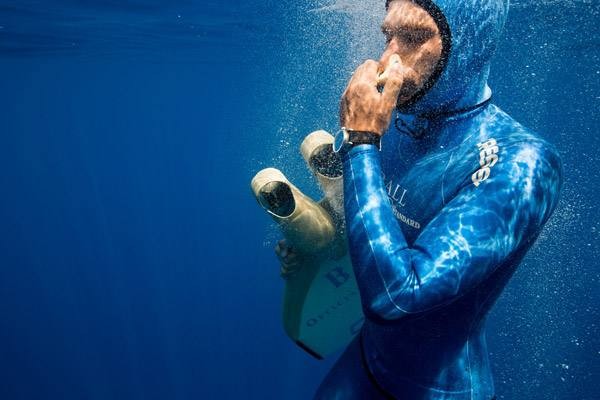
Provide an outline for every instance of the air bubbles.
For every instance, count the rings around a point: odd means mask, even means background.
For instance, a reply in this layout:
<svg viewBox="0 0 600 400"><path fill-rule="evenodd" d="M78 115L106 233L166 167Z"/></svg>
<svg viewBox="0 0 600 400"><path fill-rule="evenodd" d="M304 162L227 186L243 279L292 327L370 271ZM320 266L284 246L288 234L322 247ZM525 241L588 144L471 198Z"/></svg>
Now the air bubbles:
<svg viewBox="0 0 600 400"><path fill-rule="evenodd" d="M534 1L526 0L521 0L517 1L511 1L510 7L517 8L547 7L555 6L559 5L563 7L577 7L581 4L590 4L593 0L567 0L569 1L561 0L538 0Z"/></svg>
<svg viewBox="0 0 600 400"><path fill-rule="evenodd" d="M334 14L344 14L347 27L346 29L349 48L345 58L346 63L354 67L360 64L364 60L370 58L378 58L383 44L383 38L379 29L381 22L385 16L385 8L380 0L366 0L362 1L340 0L335 0L326 6L316 8L312 11L322 14L324 18L331 17L326 14L333 14L338 19L340 18Z"/></svg>

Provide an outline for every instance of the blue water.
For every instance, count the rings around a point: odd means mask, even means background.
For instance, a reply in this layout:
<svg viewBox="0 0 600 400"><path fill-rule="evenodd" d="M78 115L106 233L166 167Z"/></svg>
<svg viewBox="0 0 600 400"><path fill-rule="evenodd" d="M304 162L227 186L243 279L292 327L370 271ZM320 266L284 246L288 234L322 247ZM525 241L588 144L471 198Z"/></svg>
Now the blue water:
<svg viewBox="0 0 600 400"><path fill-rule="evenodd" d="M251 196L247 183L263 166L279 167L308 193L318 194L296 150L305 134L317 128L337 130L337 102L350 73L365 57L377 57L383 43L377 27L383 12L380 0L258 1L227 4L215 1L1 1L0 9L0 399L308 399L334 360L319 362L302 353L284 335L280 321L282 285L272 248L279 233ZM566 180L560 206L491 314L487 333L499 399L600 399L600 212L596 202L600 194L600 35L595 27L600 16L598 0L543 1L521 0L513 2L506 32L495 57L490 84L500 107L557 145L565 165Z"/></svg>

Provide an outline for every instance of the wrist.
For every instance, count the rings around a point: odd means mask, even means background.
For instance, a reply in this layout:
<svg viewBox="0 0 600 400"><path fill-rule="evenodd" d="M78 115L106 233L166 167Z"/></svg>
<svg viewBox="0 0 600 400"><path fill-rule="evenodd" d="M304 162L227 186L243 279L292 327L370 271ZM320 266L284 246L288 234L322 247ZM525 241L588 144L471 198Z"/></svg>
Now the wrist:
<svg viewBox="0 0 600 400"><path fill-rule="evenodd" d="M342 127L336 134L334 138L334 144L333 148L334 152L347 152L352 148L359 145L373 145L379 150L381 150L381 135L375 132L350 129L351 128Z"/></svg>

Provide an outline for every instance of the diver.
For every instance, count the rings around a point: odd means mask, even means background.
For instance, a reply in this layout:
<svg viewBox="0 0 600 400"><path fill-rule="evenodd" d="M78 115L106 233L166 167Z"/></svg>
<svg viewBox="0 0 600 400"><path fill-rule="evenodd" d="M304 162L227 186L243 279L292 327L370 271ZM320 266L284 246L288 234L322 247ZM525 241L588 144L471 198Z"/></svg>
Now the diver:
<svg viewBox="0 0 600 400"><path fill-rule="evenodd" d="M369 60L357 68L341 98L340 113L341 130L336 136L335 150L342 156L345 224L350 255L366 319L359 334L351 342L317 390L316 399L404 399L491 400L495 395L485 337L485 321L487 314L557 205L562 179L562 167L556 149L492 104L487 81L490 61L508 12L508 0L388 0L382 29L387 43L379 62ZM295 260L294 250L281 241L275 250L284 265Z"/></svg>

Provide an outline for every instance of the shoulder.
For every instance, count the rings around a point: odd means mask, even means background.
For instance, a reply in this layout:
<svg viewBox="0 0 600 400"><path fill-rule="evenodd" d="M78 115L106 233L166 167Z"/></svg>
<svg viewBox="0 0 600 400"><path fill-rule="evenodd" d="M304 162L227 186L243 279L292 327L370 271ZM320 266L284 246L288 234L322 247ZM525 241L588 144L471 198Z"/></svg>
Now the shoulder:
<svg viewBox="0 0 600 400"><path fill-rule="evenodd" d="M528 208L535 207L545 221L557 204L563 178L562 165L559 153L555 147L535 132L523 126L497 107L491 106L481 123L481 128L473 139L479 151L478 167L471 177L472 184L490 190L503 190L517 197L519 203Z"/></svg>
<svg viewBox="0 0 600 400"><path fill-rule="evenodd" d="M478 143L484 145L490 141L496 142L500 155L504 159L503 163L505 168L512 168L516 163L519 168L529 171L549 169L562 176L562 165L559 152L556 147L543 138L537 133L519 123L499 108L492 105L487 115L477 138Z"/></svg>

